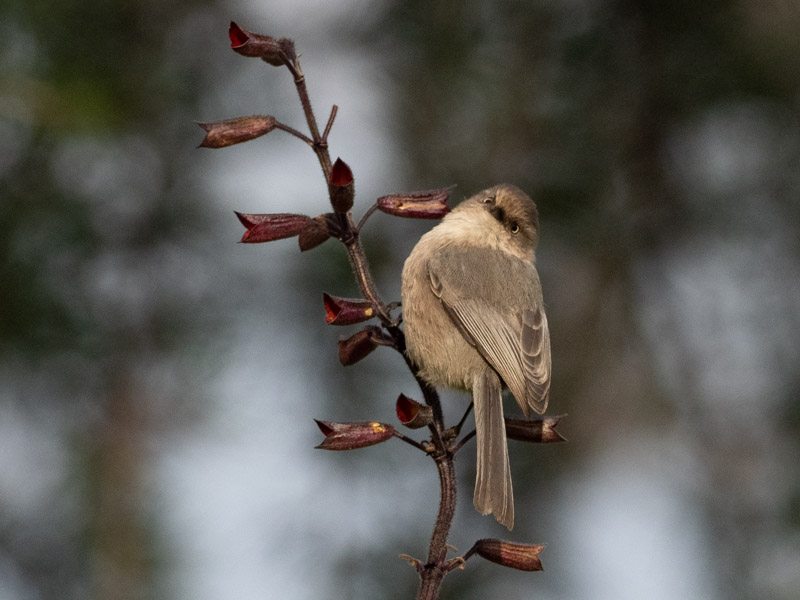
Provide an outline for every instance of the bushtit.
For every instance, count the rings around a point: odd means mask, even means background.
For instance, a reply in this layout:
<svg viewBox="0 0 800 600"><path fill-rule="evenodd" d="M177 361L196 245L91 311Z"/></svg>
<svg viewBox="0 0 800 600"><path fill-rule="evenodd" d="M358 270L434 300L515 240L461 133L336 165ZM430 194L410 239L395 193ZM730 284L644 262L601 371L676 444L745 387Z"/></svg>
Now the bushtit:
<svg viewBox="0 0 800 600"><path fill-rule="evenodd" d="M514 521L514 506L501 392L507 385L527 417L530 409L541 414L548 404L551 368L550 338L534 253L538 240L538 212L535 204L523 191L513 185L501 184L483 191L464 201L420 239L405 263L402 274L402 303L408 356L419 368L421 377L432 385L472 391L477 434L477 465L474 505L481 514L494 513L496 519L510 530Z"/></svg>

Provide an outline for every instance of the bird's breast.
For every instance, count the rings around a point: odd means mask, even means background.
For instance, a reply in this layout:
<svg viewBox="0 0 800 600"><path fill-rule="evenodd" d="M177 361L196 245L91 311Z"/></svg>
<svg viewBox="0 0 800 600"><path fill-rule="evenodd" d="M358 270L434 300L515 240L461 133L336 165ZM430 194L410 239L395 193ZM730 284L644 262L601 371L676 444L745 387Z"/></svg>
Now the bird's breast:
<svg viewBox="0 0 800 600"><path fill-rule="evenodd" d="M402 277L402 297L404 329L408 356L419 367L421 376L432 385L464 390L471 389L475 377L489 367L474 347L470 345L448 315L439 299L432 291L426 258L436 249L428 245L430 241L423 238L405 262Z"/></svg>

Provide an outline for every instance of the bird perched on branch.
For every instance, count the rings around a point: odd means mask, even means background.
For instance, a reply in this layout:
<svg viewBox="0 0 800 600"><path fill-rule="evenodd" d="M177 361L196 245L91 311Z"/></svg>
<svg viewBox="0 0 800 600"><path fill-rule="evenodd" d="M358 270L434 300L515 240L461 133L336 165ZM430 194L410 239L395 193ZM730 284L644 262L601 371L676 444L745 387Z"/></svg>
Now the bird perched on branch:
<svg viewBox="0 0 800 600"><path fill-rule="evenodd" d="M500 523L511 529L514 522L514 504L501 392L507 386L527 416L532 411L543 414L548 404L551 369L550 341L540 282L535 265L535 250L539 236L538 212L535 204L521 189L509 184L500 184L479 193L464 201L420 239L406 261L402 273L402 303L408 356L418 366L421 377L431 385L471 391L473 396L477 437L477 465L474 505L481 514L493 513Z"/></svg>

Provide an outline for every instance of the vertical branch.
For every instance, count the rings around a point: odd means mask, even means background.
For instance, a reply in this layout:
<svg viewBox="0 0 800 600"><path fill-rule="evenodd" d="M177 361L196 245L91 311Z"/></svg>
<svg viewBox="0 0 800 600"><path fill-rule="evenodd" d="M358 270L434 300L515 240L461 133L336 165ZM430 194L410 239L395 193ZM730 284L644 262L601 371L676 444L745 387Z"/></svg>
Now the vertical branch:
<svg viewBox="0 0 800 600"><path fill-rule="evenodd" d="M335 216L323 215L329 225L324 234L338 238L345 246L353 273L363 296L371 305L389 338L382 338L400 352L420 388L433 417L429 427L431 442L419 443L400 434L395 436L430 454L436 464L440 485L440 504L430 542L426 564L411 558L420 573L419 600L433 600L438 598L442 581L458 559L447 561L448 546L447 541L455 512L457 500L453 444L455 436L446 434L443 412L437 390L423 380L416 365L407 357L405 337L398 320L392 319L391 308L384 304L378 292L360 241L359 232L367 218L378 206L377 202L356 226L350 212L354 196L354 183L349 167L338 160L335 165L331 162L327 140L339 108L334 104L321 136L312 107L303 73L292 41L285 38L277 39L245 31L233 22L229 31L233 50L245 56L258 57L275 66L285 65L292 74L311 137L270 117L200 124L208 131L218 136L204 146L221 147L254 138L276 128L283 130L310 145L316 154L323 172ZM446 212L448 188L404 196L391 196L381 207L389 213L418 218L438 218ZM303 224L310 219L301 215L288 215ZM282 239L287 232L282 230L282 235L265 240Z"/></svg>
<svg viewBox="0 0 800 600"><path fill-rule="evenodd" d="M456 486L453 454L448 451L436 460L440 480L441 494L439 510L431 539L427 561L420 574L421 582L416 600L433 600L438 598L442 582L448 571L446 567L447 549L448 551L447 540L455 511L456 503Z"/></svg>
<svg viewBox="0 0 800 600"><path fill-rule="evenodd" d="M325 178L327 184L330 180L330 177L332 165L327 144L327 134L330 128L326 128L326 134L324 138L320 136L318 125L315 117L308 93L304 75L299 65L299 61L293 51L291 55L283 51L281 52L284 63L293 75L295 84L302 106L313 142L313 148L317 156L323 171ZM332 117L328 120L331 125L335 114L334 110Z"/></svg>
<svg viewBox="0 0 800 600"><path fill-rule="evenodd" d="M432 455L436 464L440 482L440 499L438 512L429 547L427 562L420 570L420 587L417 595L418 600L433 600L438 598L442 582L447 573L447 540L455 512L457 497L454 460L454 454L443 434L445 428L442 408L437 391L420 377L418 369L405 353L405 340L403 332L391 319L376 289L358 233L351 218L347 219L349 235L345 244L354 274L364 297L375 307L383 326L395 341L395 347L403 356L410 370L419 384L426 402L432 409L434 422L429 425L434 448Z"/></svg>
<svg viewBox="0 0 800 600"><path fill-rule="evenodd" d="M391 326L392 321L378 292L369 268L368 262L359 238L358 233L352 225L352 220L348 218L347 223L348 228L345 244L352 269L356 278L364 298L371 302L377 313L378 317L384 326Z"/></svg>

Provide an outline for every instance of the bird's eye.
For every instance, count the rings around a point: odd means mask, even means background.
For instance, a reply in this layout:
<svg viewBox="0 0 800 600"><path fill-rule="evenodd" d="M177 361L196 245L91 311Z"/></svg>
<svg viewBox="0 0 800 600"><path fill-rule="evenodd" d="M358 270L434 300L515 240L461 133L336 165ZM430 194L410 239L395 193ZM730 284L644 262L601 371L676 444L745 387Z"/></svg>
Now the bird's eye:
<svg viewBox="0 0 800 600"><path fill-rule="evenodd" d="M510 227L510 231L512 234L516 234L519 233L520 229L520 226L516 223L512 223Z"/></svg>
<svg viewBox="0 0 800 600"><path fill-rule="evenodd" d="M485 204L490 204L494 202L495 198L490 196L485 198L484 197L483 202Z"/></svg>

